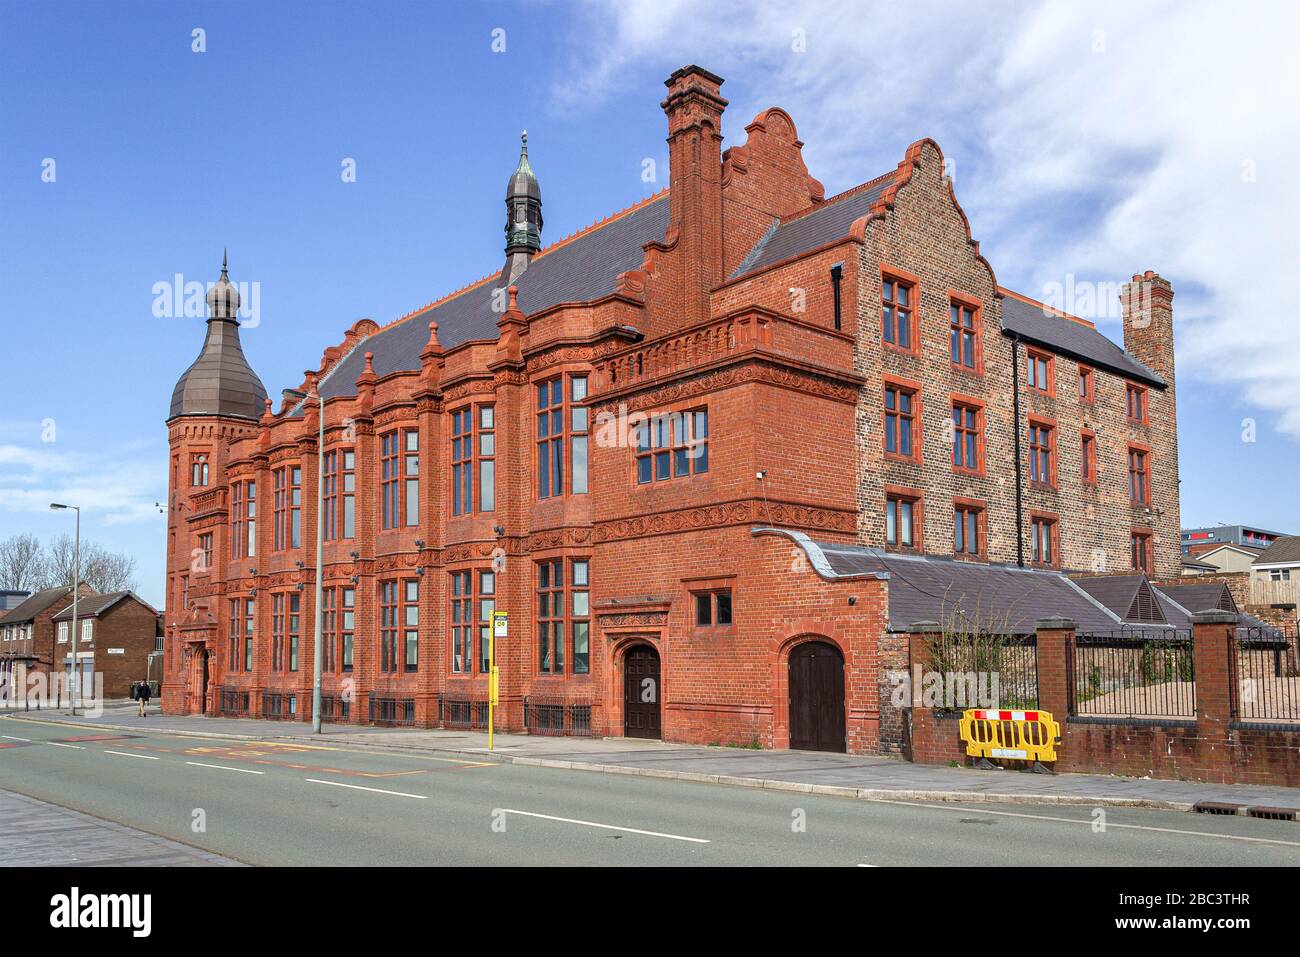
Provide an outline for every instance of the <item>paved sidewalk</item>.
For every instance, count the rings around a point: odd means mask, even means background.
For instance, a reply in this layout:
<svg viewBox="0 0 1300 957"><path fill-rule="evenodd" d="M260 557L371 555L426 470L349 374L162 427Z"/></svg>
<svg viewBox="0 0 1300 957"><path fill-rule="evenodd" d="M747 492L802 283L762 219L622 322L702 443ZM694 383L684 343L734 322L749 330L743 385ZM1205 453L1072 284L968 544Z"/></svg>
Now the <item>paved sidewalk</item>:
<svg viewBox="0 0 1300 957"><path fill-rule="evenodd" d="M0 819L5 825L3 838L0 842L0 866L131 866L242 866L238 862L142 831L12 792L0 790Z"/></svg>
<svg viewBox="0 0 1300 957"><path fill-rule="evenodd" d="M96 719L50 711L10 714L12 718L58 721L117 730L147 730L243 740L290 740L328 746L354 746L447 753L518 764L692 780L739 786L804 791L875 800L920 800L1148 807L1188 811L1199 801L1300 809L1300 788L1213 784L1080 774L1038 775L1006 770L991 771L915 764L896 758L793 751L772 751L680 745L634 739L562 737L497 734L489 759L485 732L324 725L322 736L312 735L308 723L219 718L164 716L152 710L147 718L139 718L131 707L109 707Z"/></svg>

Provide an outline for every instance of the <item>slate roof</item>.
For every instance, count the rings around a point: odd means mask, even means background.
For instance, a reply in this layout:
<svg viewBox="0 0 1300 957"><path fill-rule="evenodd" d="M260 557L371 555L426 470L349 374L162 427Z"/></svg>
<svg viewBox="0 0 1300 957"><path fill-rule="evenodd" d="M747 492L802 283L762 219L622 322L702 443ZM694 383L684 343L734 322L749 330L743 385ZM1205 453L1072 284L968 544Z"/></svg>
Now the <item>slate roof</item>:
<svg viewBox="0 0 1300 957"><path fill-rule="evenodd" d="M70 586L61 586L40 591L35 593L11 610L5 617L5 624L18 624L32 621L63 597L70 595L72 590Z"/></svg>
<svg viewBox="0 0 1300 957"><path fill-rule="evenodd" d="M565 302L590 302L614 292L619 274L642 267L645 243L664 240L667 230L670 205L666 191L646 202L538 253L517 281L519 309L529 315ZM493 276L433 305L417 311L361 340L322 380L321 391L326 398L355 395L355 381L364 368L364 354L372 351L374 372L380 377L398 371L420 369L419 355L428 339L428 322L437 320L439 340L446 349L473 340L497 340L500 314L494 311L492 299L499 277Z"/></svg>
<svg viewBox="0 0 1300 957"><path fill-rule="evenodd" d="M1260 565L1286 563L1295 563L1300 564L1300 536L1287 536L1278 539L1254 559L1251 565Z"/></svg>
<svg viewBox="0 0 1300 957"><path fill-rule="evenodd" d="M1125 575L1086 576L1073 579L1074 583L1125 622L1144 626L1167 624L1162 607L1144 574Z"/></svg>
<svg viewBox="0 0 1300 957"><path fill-rule="evenodd" d="M872 205L893 182L892 176L887 176L859 191L849 191L818 206L810 211L774 223L736 269L731 278L735 278L789 258L803 254L837 239L846 237L853 222L868 213Z"/></svg>
<svg viewBox="0 0 1300 957"><path fill-rule="evenodd" d="M1039 305L1019 298L1003 289L1002 326L1004 333L1018 335L1023 339L1096 367L1100 367L1127 377L1163 388L1167 385L1160 376L1096 329L1088 325L1052 314Z"/></svg>
<svg viewBox="0 0 1300 957"><path fill-rule="evenodd" d="M641 267L645 243L662 240L668 228L669 198L667 191L539 253L517 280L520 308L529 315L564 302L590 302L614 292L619 274ZM438 338L446 349L472 340L496 340L498 314L491 306L500 278L493 275L453 295L414 312L359 342L321 381L324 397L355 395L355 380L364 368L364 353L373 352L373 365L377 376L418 369L430 321L438 321ZM866 214L894 180L892 172L812 208L773 223L731 275L733 279L805 253L847 236L853 222ZM1153 371L1093 327L1046 312L1043 308L1003 289L1002 331L1091 365L1163 388L1166 383Z"/></svg>
<svg viewBox="0 0 1300 957"><path fill-rule="evenodd" d="M1192 612L1216 609L1235 612L1239 610L1227 585L1222 582L1199 583L1192 581L1186 584L1158 586L1156 591L1174 599L1179 606Z"/></svg>
<svg viewBox="0 0 1300 957"><path fill-rule="evenodd" d="M1153 637L1191 629L1190 614L1209 609L1237 610L1226 585L1217 582L1154 586L1144 574L1084 577L1073 580L1062 571L962 561L941 556L897 554L863 546L815 541L803 532L765 527L753 529L751 534L787 536L804 550L815 570L824 579L880 578L888 581L888 626L891 631L904 631L917 622L961 623L994 632L1020 635L1034 633L1037 619L1059 617L1074 620L1079 634L1127 634ZM1242 637L1277 634L1277 629L1252 616L1240 614L1239 631ZM1139 619L1132 614L1135 598L1146 596L1158 610Z"/></svg>
<svg viewBox="0 0 1300 957"><path fill-rule="evenodd" d="M1037 618L1062 617L1073 619L1081 632L1110 632L1119 630L1124 623L1059 572L1006 565L982 564L941 557L894 554L867 547L815 541L802 533L776 529L755 529L755 534L785 534L803 547L814 567L823 578L882 577L889 579L889 629L902 632L917 621L951 622L957 619L989 630L1014 634L1033 634Z"/></svg>
<svg viewBox="0 0 1300 957"><path fill-rule="evenodd" d="M77 615L79 619L97 617L115 605L123 599L129 596L152 610L152 606L128 590L81 597L78 602ZM70 620L72 616L72 605L71 604L52 617L54 621Z"/></svg>

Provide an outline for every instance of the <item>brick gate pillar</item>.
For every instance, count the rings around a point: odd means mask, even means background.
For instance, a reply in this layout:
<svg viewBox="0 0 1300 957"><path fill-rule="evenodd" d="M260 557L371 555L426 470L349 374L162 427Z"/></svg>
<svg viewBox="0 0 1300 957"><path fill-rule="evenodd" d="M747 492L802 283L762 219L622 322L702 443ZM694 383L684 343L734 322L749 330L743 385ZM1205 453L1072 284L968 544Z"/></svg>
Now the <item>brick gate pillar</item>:
<svg viewBox="0 0 1300 957"><path fill-rule="evenodd" d="M1230 724L1238 718L1238 690L1235 686L1235 671L1232 644L1239 618L1236 613L1217 610L1208 610L1191 614L1195 681L1196 717L1198 732L1204 737L1215 736L1220 739L1227 736Z"/></svg>
<svg viewBox="0 0 1300 957"><path fill-rule="evenodd" d="M1073 620L1057 617L1036 619L1036 642L1038 705L1039 709L1051 713L1054 719L1063 725L1069 713L1071 690L1069 686L1076 624Z"/></svg>

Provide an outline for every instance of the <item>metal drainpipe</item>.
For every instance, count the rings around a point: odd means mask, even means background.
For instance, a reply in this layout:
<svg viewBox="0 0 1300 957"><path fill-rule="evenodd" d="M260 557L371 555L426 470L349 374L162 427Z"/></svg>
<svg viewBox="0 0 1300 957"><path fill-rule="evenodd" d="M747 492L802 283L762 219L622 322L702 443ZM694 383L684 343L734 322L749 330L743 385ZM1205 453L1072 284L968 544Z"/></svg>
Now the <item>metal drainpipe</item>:
<svg viewBox="0 0 1300 957"><path fill-rule="evenodd" d="M1022 462L1020 418L1019 362L1020 340L1018 336L1012 335L1012 344L1013 438L1015 478L1015 491L1017 563L1018 567L1024 567L1023 516Z"/></svg>

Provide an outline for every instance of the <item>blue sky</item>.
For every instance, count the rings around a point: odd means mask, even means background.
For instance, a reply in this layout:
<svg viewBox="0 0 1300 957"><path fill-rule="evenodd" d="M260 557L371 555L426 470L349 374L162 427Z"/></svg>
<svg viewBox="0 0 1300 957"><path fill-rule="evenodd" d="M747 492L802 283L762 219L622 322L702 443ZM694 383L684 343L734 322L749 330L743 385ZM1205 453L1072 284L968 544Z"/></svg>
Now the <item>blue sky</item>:
<svg viewBox="0 0 1300 957"><path fill-rule="evenodd" d="M1237 522L1300 532L1300 505L1292 491L1300 430L1300 322L1275 285L1298 266L1291 216L1300 213L1289 179L1300 136L1286 92L1300 85L1285 39L1296 35L1295 13L1263 6L1236 17L1199 4L1152 4L1138 17L1130 6L922 5L909 15L894 5L792 2L779 8L657 3L168 3L0 4L0 287L3 291L4 408L0 410L0 534L70 532L70 520L45 508L56 497L85 504L83 535L137 556L140 592L157 604L163 597L164 518L151 504L166 497L166 416L172 385L202 344L201 319L154 316L154 283L215 280L225 246L233 280L261 284L258 323L243 331L245 353L273 396L294 385L351 322L366 315L382 323L500 267L504 192L524 126L544 192L545 242L552 242L666 185L662 79L680 64L695 61L726 77L728 142L765 105L783 105L796 118L810 169L832 194L895 166L910 141L933 135L954 164L958 195L1002 283L1040 297L1054 284L1112 283L1153 267L1175 283L1184 525ZM1103 302L1098 325L1118 338L1113 312ZM660 182L642 180L644 160L656 161ZM342 163L355 160L356 182L342 182ZM1241 441L1245 418L1255 420L1256 441ZM194 29L205 30L206 52L192 51Z"/></svg>

